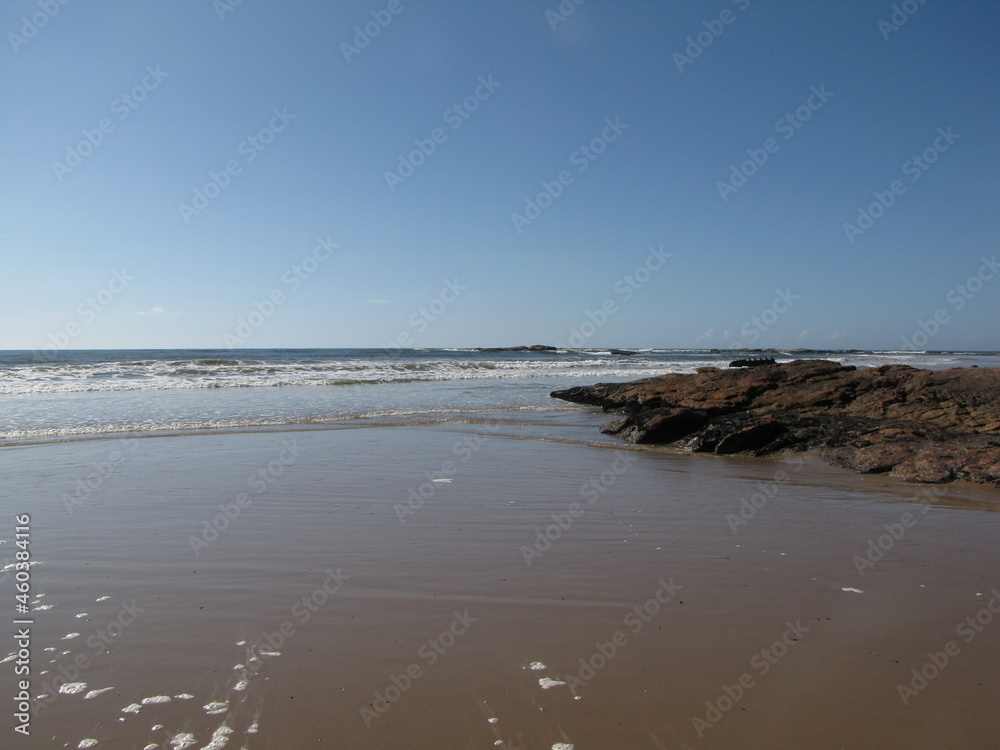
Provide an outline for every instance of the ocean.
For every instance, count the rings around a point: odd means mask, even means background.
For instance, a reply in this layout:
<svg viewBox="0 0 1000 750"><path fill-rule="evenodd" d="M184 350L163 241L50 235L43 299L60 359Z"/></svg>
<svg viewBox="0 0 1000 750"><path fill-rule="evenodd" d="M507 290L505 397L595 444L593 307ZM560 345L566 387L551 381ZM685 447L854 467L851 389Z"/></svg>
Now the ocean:
<svg viewBox="0 0 1000 750"><path fill-rule="evenodd" d="M724 366L747 351L643 349L628 357L600 349L562 350L552 353L483 351L453 348L405 350L365 349L161 350L64 350L51 352L9 351L0 353L0 444L124 433L175 432L210 429L225 430L299 424L320 425L347 419L452 417L459 413L576 409L549 398L551 390L597 382L623 381L673 372L694 372L699 366ZM847 352L827 353L776 353L778 361L810 357L826 358L862 367L893 363L936 369L970 365L997 366L1000 355L975 353Z"/></svg>

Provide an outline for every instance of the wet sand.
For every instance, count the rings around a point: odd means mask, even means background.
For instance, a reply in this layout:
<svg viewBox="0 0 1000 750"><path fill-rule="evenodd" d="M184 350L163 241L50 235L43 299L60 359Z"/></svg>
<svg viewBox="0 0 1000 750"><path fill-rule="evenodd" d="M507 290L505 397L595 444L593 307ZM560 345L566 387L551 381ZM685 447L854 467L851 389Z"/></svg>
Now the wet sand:
<svg viewBox="0 0 1000 750"><path fill-rule="evenodd" d="M76 747L89 738L101 748L334 748L777 748L991 747L1000 731L996 701L1000 682L1000 492L958 485L939 488L932 505L913 502L921 488L824 466L689 455L593 442L595 414L532 414L533 425L485 423L396 426L363 425L317 430L99 440L5 448L0 454L9 481L2 502L0 560L12 561L14 514L31 513L33 559L33 718L31 747ZM108 474L87 493L77 484L101 468ZM10 661L2 665L4 693L15 693ZM0 584L13 611L13 571ZM15 736L9 710L0 720L4 737Z"/></svg>

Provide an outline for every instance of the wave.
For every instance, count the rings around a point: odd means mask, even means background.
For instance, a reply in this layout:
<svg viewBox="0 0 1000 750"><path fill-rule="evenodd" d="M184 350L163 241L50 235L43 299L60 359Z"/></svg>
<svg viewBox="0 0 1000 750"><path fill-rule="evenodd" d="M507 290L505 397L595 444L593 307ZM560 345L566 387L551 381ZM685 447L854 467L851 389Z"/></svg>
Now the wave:
<svg viewBox="0 0 1000 750"><path fill-rule="evenodd" d="M444 360L434 359L392 362L364 360L270 362L259 360L200 359L196 360L149 360L121 362L38 364L0 367L0 395L13 395L223 388L251 388L301 386L336 386L433 381L573 376L604 377L640 377L653 371L664 372L663 362L612 363L609 357L592 356L561 361L499 360ZM703 363L684 363L683 371L689 371Z"/></svg>

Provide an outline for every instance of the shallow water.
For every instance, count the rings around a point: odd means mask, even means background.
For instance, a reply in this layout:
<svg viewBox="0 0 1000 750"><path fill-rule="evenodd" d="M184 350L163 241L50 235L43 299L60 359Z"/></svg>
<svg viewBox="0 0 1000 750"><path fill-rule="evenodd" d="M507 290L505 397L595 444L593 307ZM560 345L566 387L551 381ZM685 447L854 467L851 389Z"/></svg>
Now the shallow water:
<svg viewBox="0 0 1000 750"><path fill-rule="evenodd" d="M395 427L361 419L298 431L110 439L5 448L0 561L12 551L14 514L32 515L33 665L33 738L44 746L73 747L90 738L103 747L247 747L384 747L775 748L989 747L1000 731L995 705L1000 661L1000 622L958 632L963 620L982 611L1000 583L998 492L951 484L930 505L913 502L917 489L883 477L859 476L820 464L789 464L632 449L595 431L605 417L588 410L466 415L463 421ZM951 641L959 654L904 705L898 687ZM862 575L855 561L908 511L915 520ZM5 711L0 728L9 737L12 717Z"/></svg>

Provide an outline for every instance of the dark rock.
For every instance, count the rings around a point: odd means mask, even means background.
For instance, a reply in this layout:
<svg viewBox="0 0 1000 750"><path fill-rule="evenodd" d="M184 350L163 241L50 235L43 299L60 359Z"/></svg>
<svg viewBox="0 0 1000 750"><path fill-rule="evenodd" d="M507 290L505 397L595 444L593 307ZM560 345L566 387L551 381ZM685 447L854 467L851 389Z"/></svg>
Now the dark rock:
<svg viewBox="0 0 1000 750"><path fill-rule="evenodd" d="M668 443L682 438L701 428L708 421L708 417L704 412L688 409L667 408L663 409L649 409L610 423L601 428L602 433L617 435L633 443Z"/></svg>
<svg viewBox="0 0 1000 750"><path fill-rule="evenodd" d="M624 383L605 383L553 392L553 398L625 412L626 416L605 427L606 432L634 442L672 443L683 439L683 447L693 451L760 455L785 451L812 450L839 464L864 473L890 473L906 481L939 482L963 479L1000 486L1000 369L979 367L932 371L895 364L861 370L827 360L798 360L787 363L741 369L699 368L695 374L671 374Z"/></svg>
<svg viewBox="0 0 1000 750"><path fill-rule="evenodd" d="M786 432L788 428L784 425L774 420L767 420L758 424L743 428L732 433L720 440L715 449L716 454L730 454L748 451L759 451L776 438Z"/></svg>
<svg viewBox="0 0 1000 750"><path fill-rule="evenodd" d="M530 346L498 347L490 348L477 348L476 351L485 352L537 352L550 353L559 351L556 347L544 345L532 345Z"/></svg>

